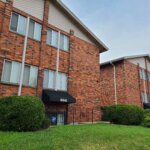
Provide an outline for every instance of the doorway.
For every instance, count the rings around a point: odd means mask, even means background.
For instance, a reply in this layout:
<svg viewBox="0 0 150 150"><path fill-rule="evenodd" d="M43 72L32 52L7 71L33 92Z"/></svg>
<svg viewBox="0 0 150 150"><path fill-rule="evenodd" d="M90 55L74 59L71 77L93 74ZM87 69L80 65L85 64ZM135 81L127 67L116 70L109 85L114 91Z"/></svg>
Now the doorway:
<svg viewBox="0 0 150 150"><path fill-rule="evenodd" d="M64 125L65 123L65 113L53 113L55 114L50 114L50 119L51 125Z"/></svg>

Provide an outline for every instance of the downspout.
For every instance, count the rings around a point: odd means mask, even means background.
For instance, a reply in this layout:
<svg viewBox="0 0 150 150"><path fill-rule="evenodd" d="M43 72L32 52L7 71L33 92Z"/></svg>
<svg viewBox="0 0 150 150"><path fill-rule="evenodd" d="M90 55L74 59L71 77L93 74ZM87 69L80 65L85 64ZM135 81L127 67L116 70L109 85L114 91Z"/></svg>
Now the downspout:
<svg viewBox="0 0 150 150"><path fill-rule="evenodd" d="M146 93L147 94L146 81L146 79L143 79L144 92L144 97ZM144 98L144 99L145 99L146 98ZM145 103L145 102L144 101L144 103Z"/></svg>
<svg viewBox="0 0 150 150"><path fill-rule="evenodd" d="M148 72L149 74L148 69L147 59L146 58L148 57L145 57L145 64L146 72L146 76L147 88L146 87L147 91L148 95L149 95L150 95L150 93L149 90L150 92L149 85L149 77ZM148 96L148 102L150 102L150 97Z"/></svg>
<svg viewBox="0 0 150 150"><path fill-rule="evenodd" d="M113 70L114 78L114 89L115 101L116 106L118 104L117 95L117 87L116 74L116 66L111 62L109 63L113 66L114 72Z"/></svg>
<svg viewBox="0 0 150 150"><path fill-rule="evenodd" d="M143 102L141 92L142 92L141 88L141 84L140 71L140 64L138 63L137 67L138 75L138 79L139 89L139 93L141 104L142 108L143 106Z"/></svg>
<svg viewBox="0 0 150 150"><path fill-rule="evenodd" d="M27 20L27 24L26 28L25 37L23 51L22 58L21 71L19 84L18 95L19 96L21 96L22 89L23 79L24 72L25 62L27 47L28 37L28 33L29 27L30 17L28 17Z"/></svg>
<svg viewBox="0 0 150 150"><path fill-rule="evenodd" d="M55 83L55 91L59 90L58 89L57 87L58 77L59 66L60 56L60 30L58 33L58 39L57 43L58 41L57 52L56 65L56 70Z"/></svg>

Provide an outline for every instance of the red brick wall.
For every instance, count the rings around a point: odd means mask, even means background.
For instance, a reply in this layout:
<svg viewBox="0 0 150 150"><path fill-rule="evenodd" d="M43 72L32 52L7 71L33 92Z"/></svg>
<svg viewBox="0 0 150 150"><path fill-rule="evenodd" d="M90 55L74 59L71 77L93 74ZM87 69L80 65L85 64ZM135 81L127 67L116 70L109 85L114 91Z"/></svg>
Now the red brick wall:
<svg viewBox="0 0 150 150"><path fill-rule="evenodd" d="M86 111L92 111L93 108L97 113L100 109L100 103L99 99L100 95L99 89L100 91L100 78L99 59L99 49L96 47L90 44L72 36L71 39L70 54L70 58L69 77L69 92L77 99L77 103L69 108L70 109L76 109L77 115L79 115L79 112L82 111L82 120L84 121L88 121L86 117ZM94 115L94 121L99 120L100 115ZM79 117L75 119L78 122ZM88 112L91 116L93 114L89 112Z"/></svg>
<svg viewBox="0 0 150 150"><path fill-rule="evenodd" d="M139 70L138 66L127 61L125 61L125 72L126 80L125 78L126 82L126 103L128 104L132 104L140 106L144 105L142 103L141 95L141 91L139 85L140 87L139 82L140 81L139 74Z"/></svg>
<svg viewBox="0 0 150 150"><path fill-rule="evenodd" d="M117 100L118 104L131 104L143 107L143 105L141 97L141 92L145 90L144 89L143 84L144 80L141 80L139 74L139 69L138 65L133 64L126 60L123 60L116 63L115 62L116 70L117 89ZM113 72L114 74L113 66L110 64L106 64L108 65L101 66L101 91L101 101L102 105L108 105L115 104L114 87L114 79Z"/></svg>
<svg viewBox="0 0 150 150"><path fill-rule="evenodd" d="M109 65L103 66L101 68L101 91L100 89L101 95L101 99L100 99L102 107L103 106L115 104L115 96L114 79L114 66L113 68L112 64L107 64ZM116 90L117 95L117 99L118 103L124 103L125 99L126 99L125 88L124 71L124 63L125 62L121 61L115 64L116 68L116 84L117 92Z"/></svg>
<svg viewBox="0 0 150 150"><path fill-rule="evenodd" d="M59 29L62 32L70 37L70 52L60 51L60 66L59 71L69 74L68 92L77 99L77 104L72 104L69 108L69 114L68 122L73 122L71 110L76 110L75 117L75 122L92 121L96 121L100 119L100 100L99 102L100 94L100 80L99 57L99 49L94 45L84 41L74 36L74 34L69 34ZM26 64L34 65L39 67L38 78L38 84L37 88L23 87L22 91L22 95L33 95L41 97L43 84L43 73L44 69L49 69L56 70L56 48L51 47L46 44L47 35L47 31L48 27L55 28L48 24L48 11L49 9L47 1L45 1L45 6L44 17L43 22L31 16L30 17L34 19L40 23L42 23L42 36L40 42L30 39L28 41L26 59ZM4 59L7 59L21 62L23 45L24 40L24 36L9 31L11 13L13 10L25 16L29 15L25 13L12 7L12 2L6 4L6 5L2 2L0 2L0 28L2 32L0 36L0 77L2 71L3 63ZM0 86L0 96L16 95L18 91L18 85L9 85L1 83ZM58 30L57 28L54 29Z"/></svg>

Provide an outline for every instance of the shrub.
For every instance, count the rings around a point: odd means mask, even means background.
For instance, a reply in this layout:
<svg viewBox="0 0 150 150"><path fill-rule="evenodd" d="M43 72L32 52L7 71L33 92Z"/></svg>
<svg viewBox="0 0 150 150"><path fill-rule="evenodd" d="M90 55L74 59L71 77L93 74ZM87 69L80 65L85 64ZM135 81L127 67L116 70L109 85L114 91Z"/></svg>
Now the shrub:
<svg viewBox="0 0 150 150"><path fill-rule="evenodd" d="M4 97L0 99L0 130L9 131L34 131L40 129L45 114L45 110L44 106L42 102L39 98L35 97L25 96L13 96L9 97Z"/></svg>
<svg viewBox="0 0 150 150"><path fill-rule="evenodd" d="M145 109L144 112L144 119L146 117L150 117L150 109Z"/></svg>
<svg viewBox="0 0 150 150"><path fill-rule="evenodd" d="M103 106L105 107L101 107L102 113L102 120L105 121L110 121L110 114L109 116L110 112L110 107L108 106Z"/></svg>
<svg viewBox="0 0 150 150"><path fill-rule="evenodd" d="M41 127L42 129L46 129L49 128L50 124L50 120L46 114L45 117L42 123Z"/></svg>
<svg viewBox="0 0 150 150"><path fill-rule="evenodd" d="M144 117L143 126L145 127L149 127L150 129L150 109L145 109L144 112Z"/></svg>
<svg viewBox="0 0 150 150"><path fill-rule="evenodd" d="M150 117L146 117L145 119L144 117L143 126L146 127L150 128Z"/></svg>
<svg viewBox="0 0 150 150"><path fill-rule="evenodd" d="M111 106L107 106L102 108L103 115L102 118L104 121L109 121L116 124L131 125L137 125L141 124L141 123L143 120L143 110L140 108L136 106L132 105L113 105Z"/></svg>

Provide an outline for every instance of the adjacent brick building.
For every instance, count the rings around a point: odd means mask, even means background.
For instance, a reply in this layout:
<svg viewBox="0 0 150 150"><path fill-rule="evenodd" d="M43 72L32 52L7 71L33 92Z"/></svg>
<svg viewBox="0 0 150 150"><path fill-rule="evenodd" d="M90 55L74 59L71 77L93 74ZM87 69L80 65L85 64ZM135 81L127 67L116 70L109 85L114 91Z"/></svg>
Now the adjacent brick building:
<svg viewBox="0 0 150 150"><path fill-rule="evenodd" d="M119 104L131 104L136 105L142 107L144 106L145 108L149 107L150 101L150 56L148 55L141 55L137 56L125 57L110 61L101 64L101 76L100 74L101 82L101 105L106 106L104 105Z"/></svg>
<svg viewBox="0 0 150 150"><path fill-rule="evenodd" d="M0 96L19 95L19 88L22 95L31 95L40 97L45 103L48 115L50 116L51 120L54 124L62 124L66 122L70 123L75 122L81 122L96 121L100 119L100 79L99 58L99 54L107 50L107 47L86 27L80 21L61 1L53 0L0 0L0 74L1 78L0 89ZM25 56L25 67L23 64L23 56ZM21 73L23 76L23 80L21 80ZM23 87L22 85L20 81L23 81ZM24 51L26 55L22 55Z"/></svg>

